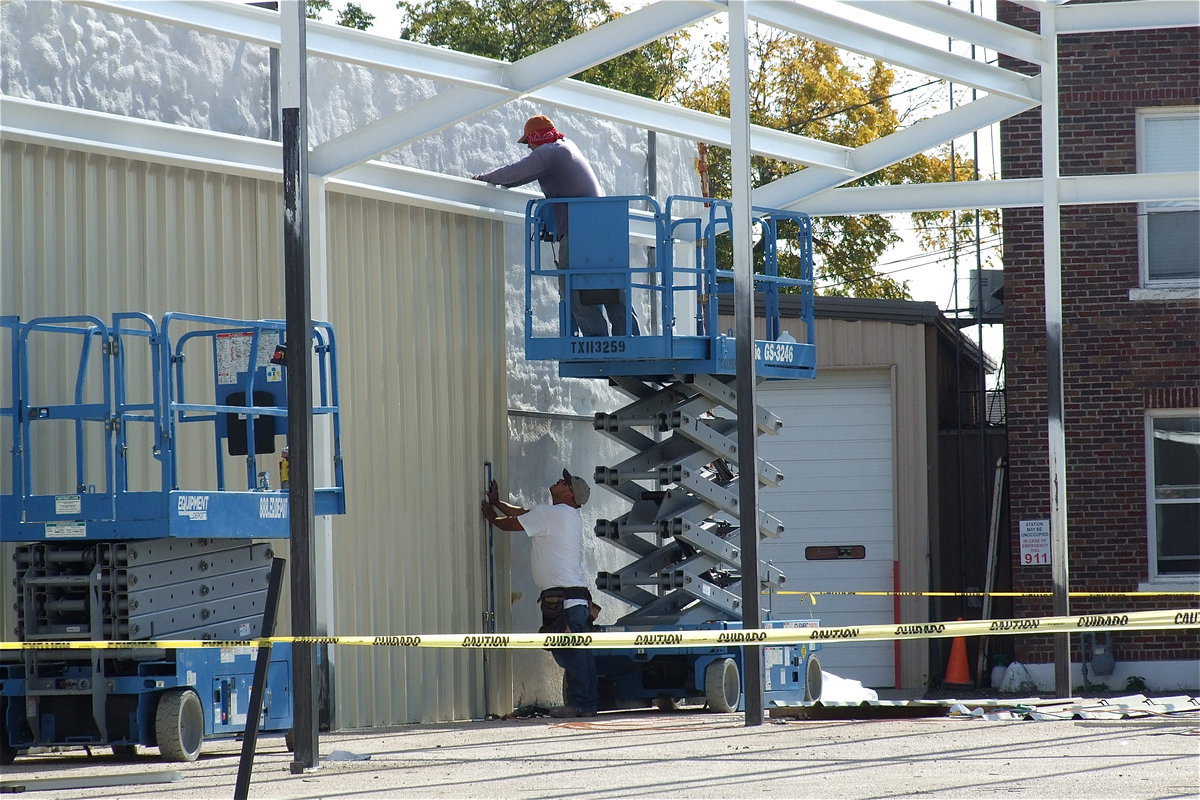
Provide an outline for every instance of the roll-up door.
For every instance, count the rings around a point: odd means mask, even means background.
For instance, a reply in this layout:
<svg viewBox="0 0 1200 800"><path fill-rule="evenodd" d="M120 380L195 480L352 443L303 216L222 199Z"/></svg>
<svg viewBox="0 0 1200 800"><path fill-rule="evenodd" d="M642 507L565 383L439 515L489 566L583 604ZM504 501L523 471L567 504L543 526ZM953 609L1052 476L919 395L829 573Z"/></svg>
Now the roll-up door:
<svg viewBox="0 0 1200 800"><path fill-rule="evenodd" d="M777 436L760 436L760 455L786 475L779 487L764 487L759 501L763 510L778 517L786 529L780 540L763 539L761 555L787 574L784 591L892 591L895 558L892 395L889 369L825 371L815 380L773 381L759 386L758 404L779 416L785 425ZM772 598L772 619L819 618L822 627L894 623L892 596L817 596L815 606L807 596L779 594ZM894 687L894 644L887 642L825 643L819 657L823 670L874 687Z"/></svg>

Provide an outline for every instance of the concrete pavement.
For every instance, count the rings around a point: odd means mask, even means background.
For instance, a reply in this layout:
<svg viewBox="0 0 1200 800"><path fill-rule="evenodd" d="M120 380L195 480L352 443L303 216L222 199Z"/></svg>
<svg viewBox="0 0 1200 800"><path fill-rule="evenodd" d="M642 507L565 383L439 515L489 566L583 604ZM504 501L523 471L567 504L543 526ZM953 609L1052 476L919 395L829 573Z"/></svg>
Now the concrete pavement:
<svg viewBox="0 0 1200 800"><path fill-rule="evenodd" d="M920 796L964 798L1191 798L1200 792L1200 716L1188 714L1122 720L1002 721L945 718L860 721L770 721L756 728L745 728L741 714L713 714L691 709L676 712L634 711L607 713L584 720L471 721L322 735L320 769L297 776L288 771L292 757L279 737L260 740L250 792L252 798L464 798L551 800L559 798L890 798ZM5 789L21 785L37 798L232 798L241 748L239 742L207 742L200 760L190 764L164 763L151 748L133 760L118 760L102 748L91 758L82 751L22 757L2 770ZM128 778L126 786L44 789L39 781L113 779ZM179 776L169 783L138 783L150 776L168 779Z"/></svg>

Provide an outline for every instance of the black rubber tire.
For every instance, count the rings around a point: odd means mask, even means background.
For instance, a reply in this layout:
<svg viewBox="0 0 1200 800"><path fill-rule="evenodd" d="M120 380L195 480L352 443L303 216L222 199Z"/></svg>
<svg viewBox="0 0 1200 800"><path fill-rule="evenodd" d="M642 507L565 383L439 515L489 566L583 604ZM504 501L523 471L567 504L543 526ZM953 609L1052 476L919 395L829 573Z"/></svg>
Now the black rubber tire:
<svg viewBox="0 0 1200 800"><path fill-rule="evenodd" d="M718 713L737 711L741 694L741 684L740 675L736 662L729 658L713 660L705 669L705 694L709 710Z"/></svg>
<svg viewBox="0 0 1200 800"><path fill-rule="evenodd" d="M204 724L202 704L196 692L189 688L168 691L160 697L155 716L155 727L157 743L163 758L168 761L191 762L198 758L204 736Z"/></svg>
<svg viewBox="0 0 1200 800"><path fill-rule="evenodd" d="M806 667L806 678L804 696L806 702L814 702L819 701L822 691L822 676L820 664L815 655L810 655Z"/></svg>

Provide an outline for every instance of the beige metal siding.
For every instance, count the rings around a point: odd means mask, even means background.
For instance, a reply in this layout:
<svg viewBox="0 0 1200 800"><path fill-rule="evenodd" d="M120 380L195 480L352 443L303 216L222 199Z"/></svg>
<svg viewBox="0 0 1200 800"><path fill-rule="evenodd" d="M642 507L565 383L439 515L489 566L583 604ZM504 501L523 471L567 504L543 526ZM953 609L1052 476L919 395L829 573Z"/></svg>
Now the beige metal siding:
<svg viewBox="0 0 1200 800"><path fill-rule="evenodd" d="M280 185L276 183L8 140L2 145L3 204L2 227L3 312L32 316L139 310L158 316L169 309L235 317L281 316L283 308L279 287L282 279Z"/></svg>
<svg viewBox="0 0 1200 800"><path fill-rule="evenodd" d="M281 316L281 217L279 183L5 139L0 145L0 314L15 314L26 320L34 317L89 314L108 322L116 311L144 311L156 318L171 310L235 317ZM33 485L39 491L72 491L73 474L59 459L39 459ZM33 377L47 393L61 401L74 375L55 375L33 369ZM12 586L11 545L0 554L0 585ZM147 467L131 476L134 488L158 488ZM5 636L12 632L15 621L11 603L0 604ZM6 402L10 396L8 355L5 351L0 389ZM73 452L67 431L56 433L64 454ZM11 438L6 419L0 441L8 454ZM89 475L102 476L98 459L89 457ZM3 491L11 491L5 460ZM199 456L211 460L211 448L205 447ZM150 447L148 435L134 440ZM49 363L62 363L60 354Z"/></svg>
<svg viewBox="0 0 1200 800"><path fill-rule="evenodd" d="M327 277L313 284L328 286L328 297L314 297L314 306L325 303L339 342L349 515L332 519L332 539L318 550L318 588L331 573L334 617L328 632L360 634L480 631L487 581L485 539L478 509L484 461L506 464L503 230L499 223L340 194L328 195ZM87 313L108 320L115 311L144 311L156 318L171 310L243 318L283 316L280 183L8 140L0 148L0 313L30 317ZM492 704L484 709L480 651L342 648L333 653L335 725L352 727L477 716L510 703L507 659L494 659ZM507 550L496 552L498 608L507 610ZM12 586L10 545L0 555L0 585ZM6 636L15 623L9 602L0 605ZM289 612L285 603L279 621L286 632ZM10 447L7 425L0 442Z"/></svg>
<svg viewBox="0 0 1200 800"><path fill-rule="evenodd" d="M483 486L483 463L506 464L503 226L495 222L334 193L327 203L330 315L338 321L339 346L343 356L343 429L349 513L335 522L334 579L337 612L333 629L345 633L412 634L480 631L487 587L485 536L478 505ZM335 687L339 727L358 727L483 715L482 650L343 648L336 653ZM497 555L499 607L507 608L507 559ZM495 673L491 685L510 685L509 676Z"/></svg>

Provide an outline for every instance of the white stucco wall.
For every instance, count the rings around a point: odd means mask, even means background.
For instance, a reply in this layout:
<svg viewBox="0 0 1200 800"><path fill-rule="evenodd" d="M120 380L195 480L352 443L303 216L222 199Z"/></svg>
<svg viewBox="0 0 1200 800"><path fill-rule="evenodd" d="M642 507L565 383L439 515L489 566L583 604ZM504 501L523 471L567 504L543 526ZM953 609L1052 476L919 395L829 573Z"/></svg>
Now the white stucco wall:
<svg viewBox="0 0 1200 800"><path fill-rule="evenodd" d="M16 0L0 4L0 94L261 139L270 138L270 53L266 47L54 0ZM554 362L527 362L523 356L523 237L519 224L506 227L506 325L511 440L508 469L499 472L506 491L525 506L547 499L547 488L563 465L589 478L594 465L615 463L627 455L623 448L593 431L590 418L595 411L613 411L628 400L599 380L560 379ZM646 194L647 134L644 129L516 100L381 156L383 161L465 177L519 159L528 151L516 142L524 120L532 114L545 113L589 157L606 194ZM404 111L445 86L384 70L314 58L309 60L310 146L315 147L380 117ZM658 195L699 193L694 142L660 135L657 139ZM560 674L545 653L520 651L514 655L514 698L518 704L556 702ZM517 536L512 557L513 625L516 630L536 630L535 589L529 576L527 544ZM587 536L587 572L614 569L629 560L625 553ZM598 489L585 510L585 523L622 514L628 506L619 496ZM608 610L601 621L610 621L620 614L616 602L597 598Z"/></svg>

